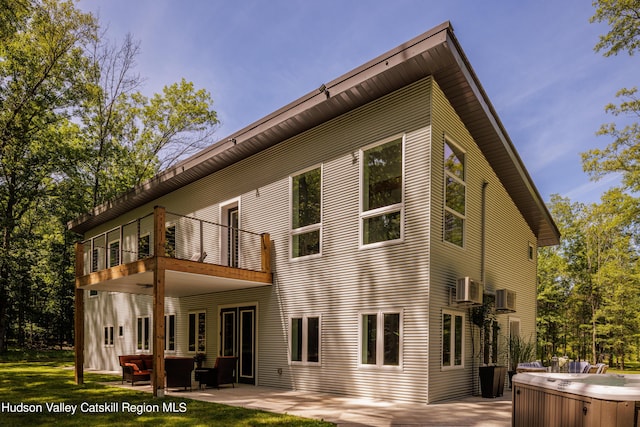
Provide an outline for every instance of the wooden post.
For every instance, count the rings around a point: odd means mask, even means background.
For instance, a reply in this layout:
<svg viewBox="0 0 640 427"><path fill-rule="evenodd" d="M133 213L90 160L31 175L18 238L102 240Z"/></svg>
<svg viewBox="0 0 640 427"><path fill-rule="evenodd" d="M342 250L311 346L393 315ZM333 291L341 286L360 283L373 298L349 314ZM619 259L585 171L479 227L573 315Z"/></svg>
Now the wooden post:
<svg viewBox="0 0 640 427"><path fill-rule="evenodd" d="M165 290L165 234L166 212L164 207L156 206L154 209L154 256L155 260L153 298L153 355L154 359L152 384L154 397L164 397L165 369L164 358L165 336L164 302Z"/></svg>
<svg viewBox="0 0 640 427"><path fill-rule="evenodd" d="M77 284L79 277L84 276L84 247L83 243L79 242L75 245L75 275L76 277L75 292L74 329L75 377L76 384L84 384L83 370L84 358L84 290L79 288Z"/></svg>
<svg viewBox="0 0 640 427"><path fill-rule="evenodd" d="M271 273L271 242L269 233L262 233L261 236L261 267L263 272L267 273Z"/></svg>

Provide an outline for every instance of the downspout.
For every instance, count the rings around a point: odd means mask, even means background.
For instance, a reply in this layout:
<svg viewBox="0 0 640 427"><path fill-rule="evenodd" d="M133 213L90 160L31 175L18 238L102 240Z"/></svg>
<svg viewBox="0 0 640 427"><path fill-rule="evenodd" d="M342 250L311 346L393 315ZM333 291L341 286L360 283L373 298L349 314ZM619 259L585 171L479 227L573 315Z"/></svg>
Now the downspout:
<svg viewBox="0 0 640 427"><path fill-rule="evenodd" d="M485 282L485 278L486 248L486 190L489 183L487 181L483 181L482 185L481 196L481 231L480 264L480 280L483 286Z"/></svg>

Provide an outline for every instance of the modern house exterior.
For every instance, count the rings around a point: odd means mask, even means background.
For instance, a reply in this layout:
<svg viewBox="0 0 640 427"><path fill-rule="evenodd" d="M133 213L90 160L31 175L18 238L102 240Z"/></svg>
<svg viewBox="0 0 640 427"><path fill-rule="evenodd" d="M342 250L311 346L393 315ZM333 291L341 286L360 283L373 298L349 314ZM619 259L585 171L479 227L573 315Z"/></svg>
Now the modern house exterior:
<svg viewBox="0 0 640 427"><path fill-rule="evenodd" d="M205 366L213 366L217 355L238 356L237 381L264 386L427 403L476 394L479 364L502 362L508 335L535 336L537 247L558 244L559 232L455 36L448 21L315 90L69 224L70 229L84 236L76 252L76 376L82 382L82 368L118 369L119 354L154 353L154 392L161 396L164 386L163 357L206 355ZM484 335L488 344L481 348L479 328L473 325L474 307L490 301L493 312L491 332Z"/></svg>

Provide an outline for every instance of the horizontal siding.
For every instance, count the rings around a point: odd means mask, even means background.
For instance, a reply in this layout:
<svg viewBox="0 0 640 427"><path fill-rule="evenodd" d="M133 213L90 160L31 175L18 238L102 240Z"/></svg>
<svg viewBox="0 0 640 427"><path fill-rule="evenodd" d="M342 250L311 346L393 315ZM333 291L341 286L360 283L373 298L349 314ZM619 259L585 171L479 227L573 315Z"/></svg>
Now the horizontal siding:
<svg viewBox="0 0 640 427"><path fill-rule="evenodd" d="M521 319L522 335L526 336L535 333L536 281L536 263L528 259L528 243L536 244L535 237L526 222L465 127L439 88L434 83L433 98L433 128L434 142L432 146L432 209L431 274L430 327L431 331L429 401L433 402L477 393L477 361L472 358L471 328L467 309L460 309L467 317L465 328L465 370L441 371L442 327L442 308L449 306L449 290L455 287L457 277L469 276L481 280L481 230L482 190L483 182L487 182L486 205L485 292L493 292L497 289L506 288L517 292L517 313L510 315ZM443 242L444 179L443 164L444 133L466 151L466 214L465 247L461 248ZM499 349L503 355L507 352L508 321L509 315L499 314L501 341ZM478 338L476 334L475 353L479 351ZM459 309L454 302L449 308Z"/></svg>
<svg viewBox="0 0 640 427"><path fill-rule="evenodd" d="M429 318L429 249L431 140L430 115L431 79L425 79L275 146L136 210L92 232L97 233L150 212L155 204L164 205L168 211L193 216L215 222L220 221L220 203L240 197L240 228L260 232L270 232L274 246L274 286L187 297L175 301L172 309L178 316L178 355L186 354L187 314L194 310L207 310L207 355L217 355L219 344L219 309L224 306L254 303L258 306L258 381L260 385L421 402L427 402L427 377ZM389 137L405 133L405 240L398 244L366 249L359 249L359 163L353 161L361 148ZM289 176L309 167L323 164L323 257L291 261L289 257ZM401 309L404 317L403 364L402 369L365 369L358 367L358 337L359 310ZM314 313L322 317L322 358L320 366L288 365L288 317ZM150 308L146 297L131 297L123 306ZM99 323L116 314L106 307L87 323ZM129 309L128 322L134 325L137 310ZM205 364L213 364L213 356ZM88 358L97 359L93 352Z"/></svg>

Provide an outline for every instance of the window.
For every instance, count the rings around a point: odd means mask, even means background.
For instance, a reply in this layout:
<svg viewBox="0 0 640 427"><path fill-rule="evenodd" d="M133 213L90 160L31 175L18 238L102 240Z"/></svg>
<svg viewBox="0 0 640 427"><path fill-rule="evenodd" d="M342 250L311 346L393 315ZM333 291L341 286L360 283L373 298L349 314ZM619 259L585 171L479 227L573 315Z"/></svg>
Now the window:
<svg viewBox="0 0 640 427"><path fill-rule="evenodd" d="M445 139L444 150L445 192L444 227L444 240L461 247L464 247L464 232L466 209L465 156L464 152L455 145L449 141Z"/></svg>
<svg viewBox="0 0 640 427"><path fill-rule="evenodd" d="M137 351L148 351L150 348L150 317L137 317Z"/></svg>
<svg viewBox="0 0 640 427"><path fill-rule="evenodd" d="M291 225L291 257L296 258L319 254L321 253L321 228L322 192L322 169L319 167L291 177L291 212L292 216Z"/></svg>
<svg viewBox="0 0 640 427"><path fill-rule="evenodd" d="M535 248L533 244L529 242L528 247L528 259L532 261L535 260L535 252L536 254Z"/></svg>
<svg viewBox="0 0 640 427"><path fill-rule="evenodd" d="M402 316L401 312L386 312L380 311L372 313L362 313L360 319L361 340L360 347L360 365L387 366L400 366L402 353Z"/></svg>
<svg viewBox="0 0 640 427"><path fill-rule="evenodd" d="M120 264L120 242L121 241L118 240L111 242L109 244L109 267L114 267Z"/></svg>
<svg viewBox="0 0 640 427"><path fill-rule="evenodd" d="M401 240L403 236L403 183L404 161L404 137L392 139L375 146L360 151L361 173L361 245L366 245L384 242Z"/></svg>
<svg viewBox="0 0 640 427"><path fill-rule="evenodd" d="M118 334L119 338L124 338L124 327L121 325L120 325L118 330Z"/></svg>
<svg viewBox="0 0 640 427"><path fill-rule="evenodd" d="M206 349L206 314L203 310L199 312L195 312L189 313L188 346L188 351L193 352L204 352Z"/></svg>
<svg viewBox="0 0 640 427"><path fill-rule="evenodd" d="M141 236L138 239L138 259L141 259L146 258L150 256L150 236L151 235L148 234Z"/></svg>
<svg viewBox="0 0 640 427"><path fill-rule="evenodd" d="M98 291L94 290L89 290L89 297L97 297L98 295Z"/></svg>
<svg viewBox="0 0 640 427"><path fill-rule="evenodd" d="M443 312L442 327L442 365L443 369L448 368L460 368L464 367L463 353L464 333L464 314L445 311Z"/></svg>
<svg viewBox="0 0 640 427"><path fill-rule="evenodd" d="M112 347L114 344L114 327L112 326L106 326L104 329L104 346L107 347Z"/></svg>
<svg viewBox="0 0 640 427"><path fill-rule="evenodd" d="M175 315L171 314L165 316L165 351L176 351L175 342L175 332L176 330Z"/></svg>
<svg viewBox="0 0 640 427"><path fill-rule="evenodd" d="M291 362L312 363L320 363L320 316L304 316L302 317L294 317L290 319L290 352Z"/></svg>

